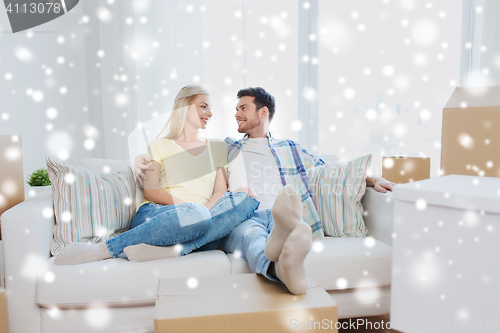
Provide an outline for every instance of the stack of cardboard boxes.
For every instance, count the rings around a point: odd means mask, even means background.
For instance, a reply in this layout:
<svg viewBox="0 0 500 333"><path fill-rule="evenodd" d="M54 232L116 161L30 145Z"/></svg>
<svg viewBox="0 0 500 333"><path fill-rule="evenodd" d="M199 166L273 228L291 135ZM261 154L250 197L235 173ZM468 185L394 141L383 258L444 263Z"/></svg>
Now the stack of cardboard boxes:
<svg viewBox="0 0 500 333"><path fill-rule="evenodd" d="M484 177L500 177L500 86L489 87L461 88L457 87L443 109L441 153L441 175L457 174L462 175L470 175ZM383 178L401 184L430 178L430 159L423 157L396 156L383 158Z"/></svg>
<svg viewBox="0 0 500 333"><path fill-rule="evenodd" d="M493 87L465 88L456 88L443 110L441 170L442 175L456 174L492 177L500 177L500 86Z"/></svg>
<svg viewBox="0 0 500 333"><path fill-rule="evenodd" d="M6 291L4 288L3 253L3 246L1 238L1 214L7 210L25 200L24 187L22 145L21 136L15 135L8 135L6 136L0 136L0 333L8 333L8 319Z"/></svg>

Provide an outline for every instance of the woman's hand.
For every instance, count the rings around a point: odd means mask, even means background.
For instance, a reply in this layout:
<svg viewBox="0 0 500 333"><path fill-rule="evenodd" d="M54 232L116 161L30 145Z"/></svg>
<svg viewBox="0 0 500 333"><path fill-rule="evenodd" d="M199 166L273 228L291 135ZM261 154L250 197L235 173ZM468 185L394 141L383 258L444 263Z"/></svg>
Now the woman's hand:
<svg viewBox="0 0 500 333"><path fill-rule="evenodd" d="M235 192L239 192L239 191L247 193L249 197L256 199L257 201L257 197L255 193L252 188L245 186L241 187L239 187L239 188L235 190Z"/></svg>
<svg viewBox="0 0 500 333"><path fill-rule="evenodd" d="M152 166L145 165L149 162L151 162L150 156L146 154L142 154L137 156L134 161L134 173L135 177L139 180L139 182L143 187L144 183L144 182L147 178L143 171L148 170L153 170Z"/></svg>

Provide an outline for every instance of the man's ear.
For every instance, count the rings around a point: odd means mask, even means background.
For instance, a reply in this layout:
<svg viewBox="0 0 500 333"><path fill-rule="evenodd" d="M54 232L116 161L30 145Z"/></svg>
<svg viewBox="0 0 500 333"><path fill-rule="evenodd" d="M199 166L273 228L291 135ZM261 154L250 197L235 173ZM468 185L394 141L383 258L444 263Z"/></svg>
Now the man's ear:
<svg viewBox="0 0 500 333"><path fill-rule="evenodd" d="M268 106L266 106L262 107L259 111L259 115L260 119L264 119L269 115L269 111L267 107Z"/></svg>

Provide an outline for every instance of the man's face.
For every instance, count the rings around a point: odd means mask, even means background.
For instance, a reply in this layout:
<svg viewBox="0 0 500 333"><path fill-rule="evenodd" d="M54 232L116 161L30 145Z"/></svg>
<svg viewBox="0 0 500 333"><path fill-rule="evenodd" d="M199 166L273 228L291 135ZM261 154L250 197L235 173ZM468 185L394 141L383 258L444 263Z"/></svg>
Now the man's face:
<svg viewBox="0 0 500 333"><path fill-rule="evenodd" d="M238 133L248 133L250 132L261 124L261 121L259 117L259 113L254 102L255 97L245 96L240 98L238 103L236 107L236 111L235 117L238 124Z"/></svg>

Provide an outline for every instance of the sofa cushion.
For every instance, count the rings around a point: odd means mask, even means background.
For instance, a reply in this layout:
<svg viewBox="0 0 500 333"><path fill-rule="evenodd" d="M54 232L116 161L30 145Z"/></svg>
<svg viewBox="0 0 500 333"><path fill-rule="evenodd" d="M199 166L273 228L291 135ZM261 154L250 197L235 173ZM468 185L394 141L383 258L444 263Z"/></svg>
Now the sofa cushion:
<svg viewBox="0 0 500 333"><path fill-rule="evenodd" d="M129 167L108 175L98 173L92 170L68 165L53 158L46 158L49 176L52 185L53 201L56 224L54 228L54 238L50 253L55 256L61 248L72 242L88 242L97 243L122 233L130 228L130 224L135 213L135 205L133 201L136 187L132 171Z"/></svg>
<svg viewBox="0 0 500 333"><path fill-rule="evenodd" d="M232 274L249 274L254 273L251 269L248 263L245 259L242 258L240 253L227 253L227 255L231 263L232 270Z"/></svg>
<svg viewBox="0 0 500 333"><path fill-rule="evenodd" d="M196 252L182 257L142 262L130 262L125 258L121 257L107 260L76 265L54 265L54 258L49 259L46 266L37 273L36 302L42 307L79 308L99 304L106 306L114 306L154 304L157 294L158 282L159 278L174 278L200 276L229 275L231 271L230 261L222 251L212 250L213 251Z"/></svg>
<svg viewBox="0 0 500 333"><path fill-rule="evenodd" d="M374 287L390 285L391 277L391 263L392 247L385 243L370 237L364 238L359 237L355 238L339 237L325 237L325 239L314 242L311 250L305 260L305 266L309 275L326 290L339 290L358 287ZM232 274L243 274L252 272L246 260L242 258L236 253L230 253L228 256L232 265Z"/></svg>
<svg viewBox="0 0 500 333"><path fill-rule="evenodd" d="M373 287L390 285L391 279L391 270L392 250L391 246L383 242L370 237L365 238L357 237L326 237L325 239L313 243L313 247L306 258L305 263L308 274L313 278L326 290L333 290L363 287Z"/></svg>

